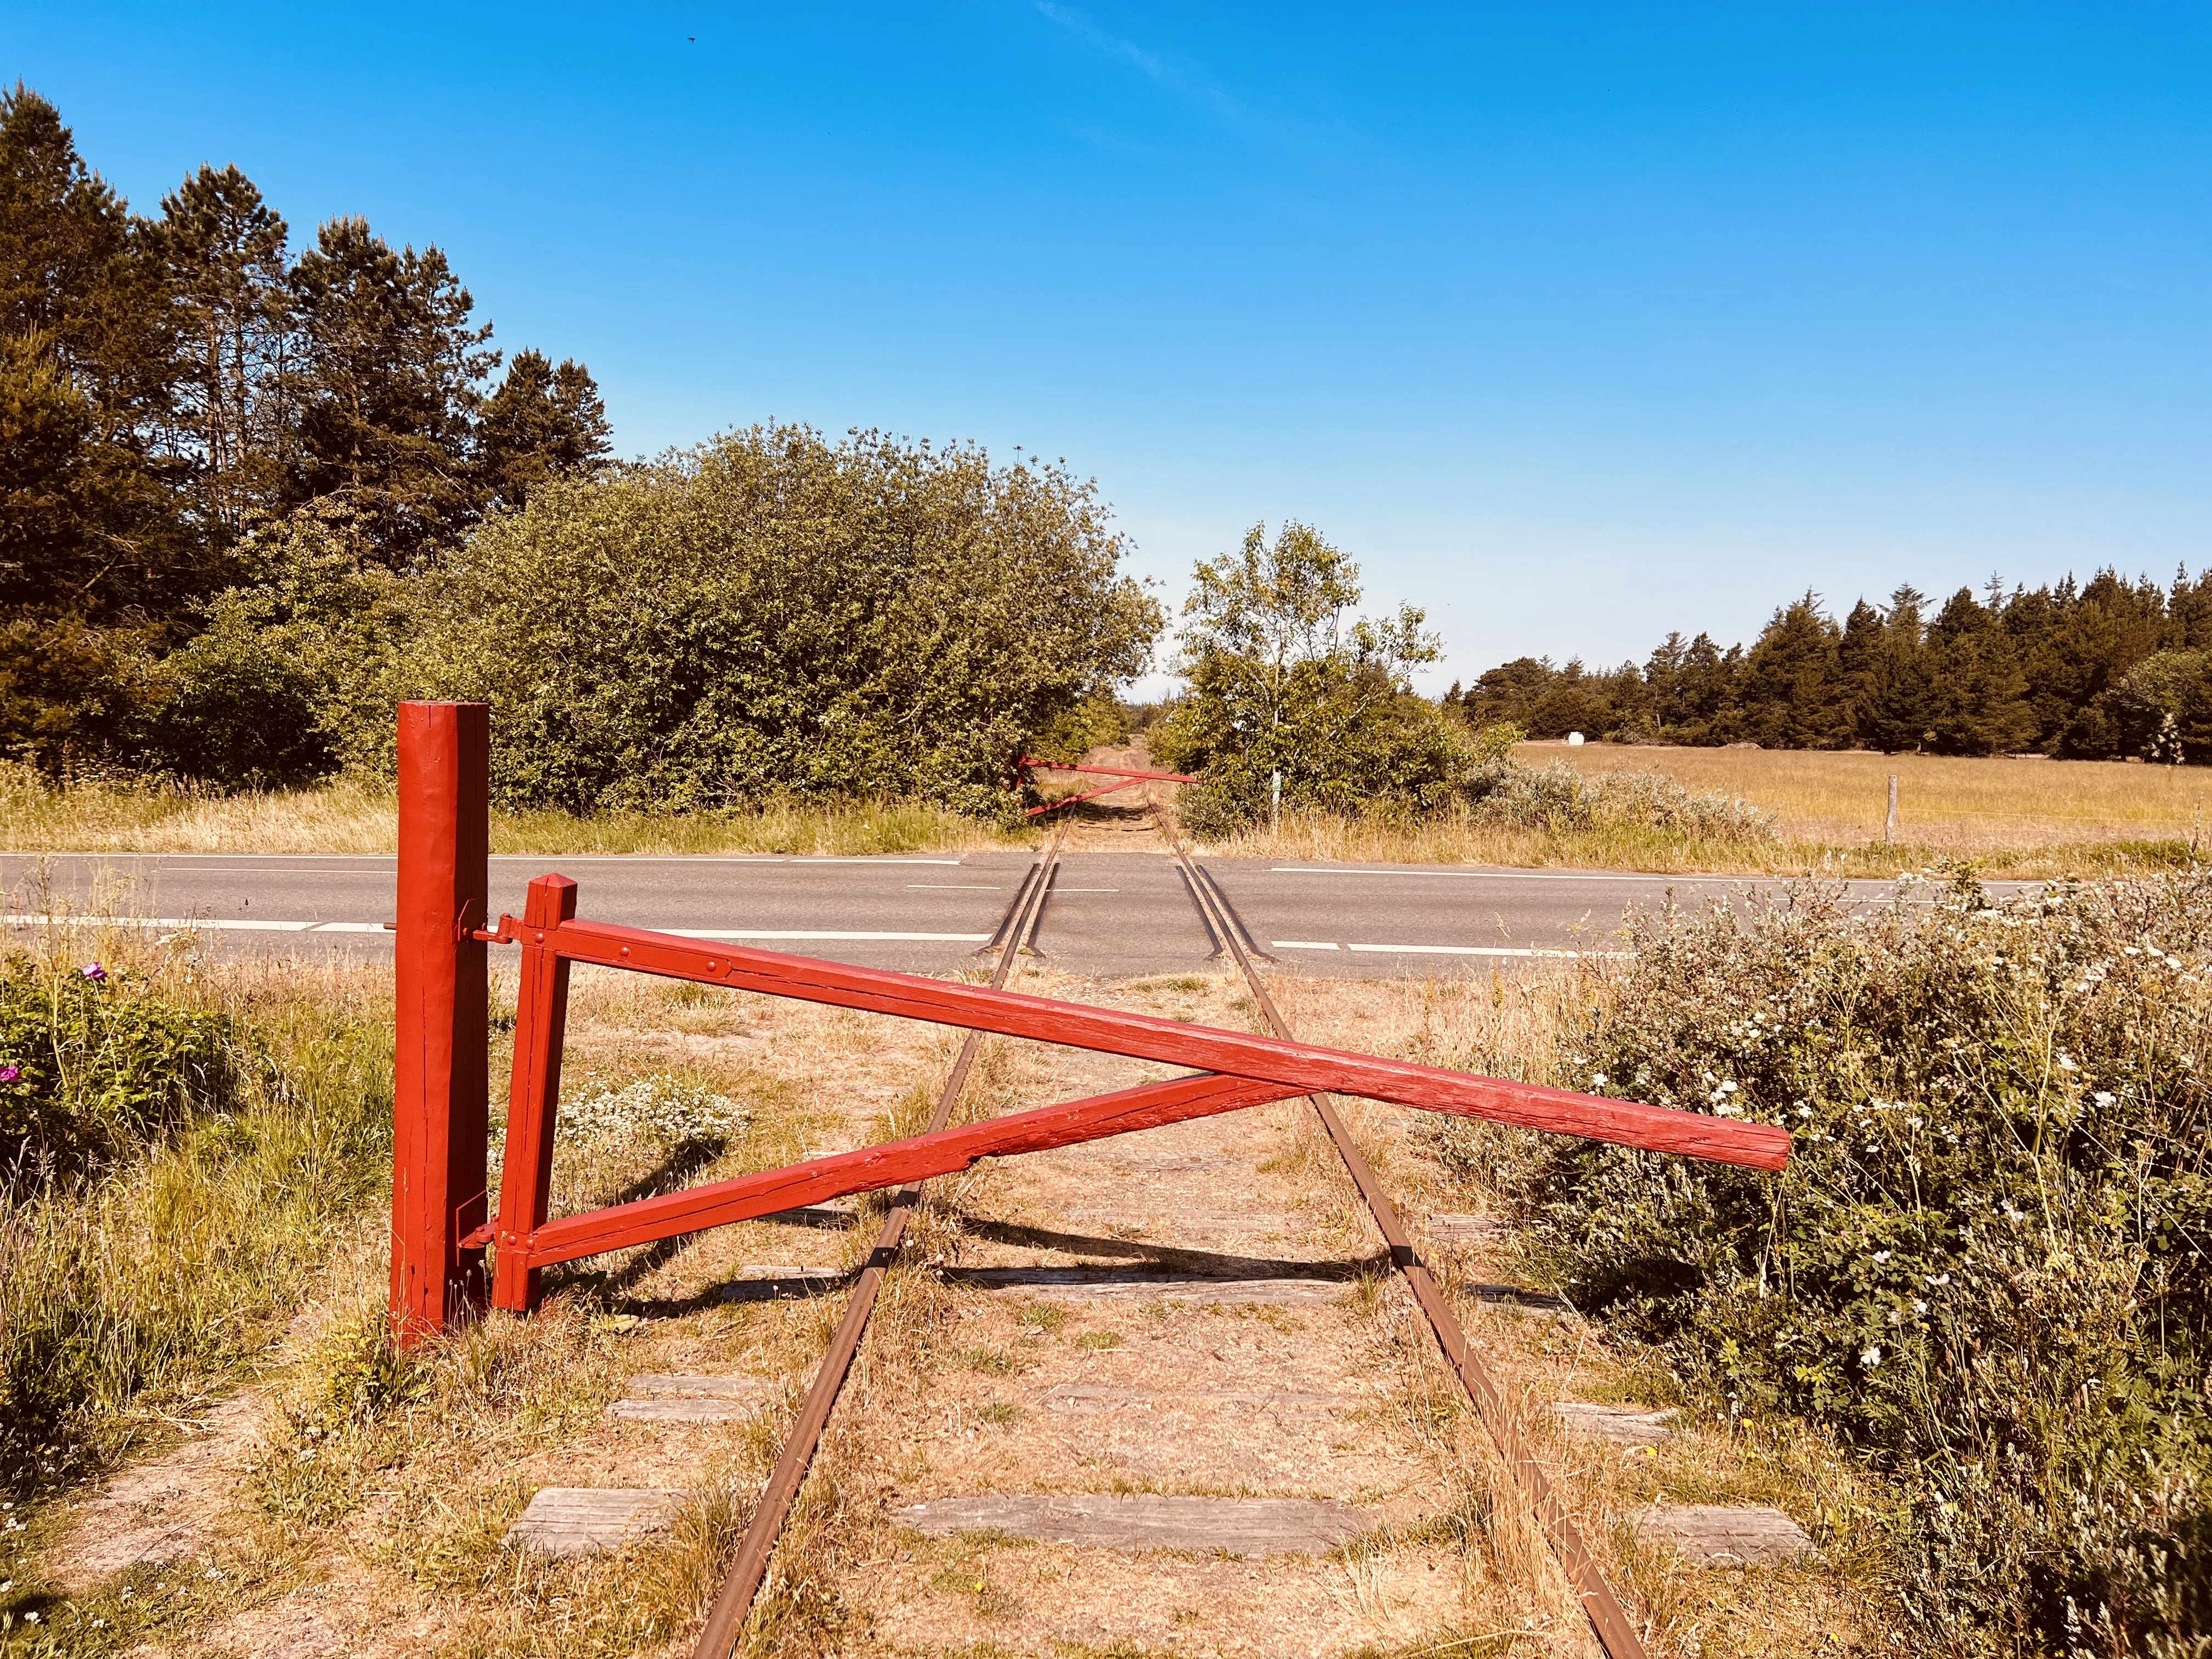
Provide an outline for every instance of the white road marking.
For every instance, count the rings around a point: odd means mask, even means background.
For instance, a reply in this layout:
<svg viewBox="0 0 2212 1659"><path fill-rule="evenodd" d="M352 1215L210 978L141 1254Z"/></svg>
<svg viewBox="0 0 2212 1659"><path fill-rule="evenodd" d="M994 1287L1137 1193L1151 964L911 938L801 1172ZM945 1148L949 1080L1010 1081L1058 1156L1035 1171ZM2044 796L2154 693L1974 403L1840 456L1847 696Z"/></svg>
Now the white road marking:
<svg viewBox="0 0 2212 1659"><path fill-rule="evenodd" d="M1051 890L1054 895L1078 893L1118 893L1121 890L1118 888L1099 887L1066 887L1055 886Z"/></svg>
<svg viewBox="0 0 2212 1659"><path fill-rule="evenodd" d="M803 855L790 857L787 861L796 864L831 863L858 863L875 865L932 865L957 866L963 862L963 858L906 857L889 857L878 855Z"/></svg>
<svg viewBox="0 0 2212 1659"><path fill-rule="evenodd" d="M1000 890L999 884L907 884L908 890Z"/></svg>
<svg viewBox="0 0 2212 1659"><path fill-rule="evenodd" d="M210 930L252 932L325 933L380 933L387 931L380 922L353 921L264 921L199 918L117 918L82 915L20 915L4 917L4 925L16 929L52 925L115 927L160 928L177 932Z"/></svg>
<svg viewBox="0 0 2212 1659"><path fill-rule="evenodd" d="M1352 943L1344 947L1353 952L1430 954L1523 958L1536 957L1625 959L1632 953L1620 951L1587 951L1560 949L1491 947L1406 944L1369 944Z"/></svg>
<svg viewBox="0 0 2212 1659"><path fill-rule="evenodd" d="M1329 866L1272 866L1268 872L1354 876L1372 876L1488 880L1585 881L1624 881L1643 883L1721 883L1741 884L1755 881L1779 882L1789 878L1779 877L1707 876L1560 872L1503 872L1431 869L1381 869Z"/></svg>
<svg viewBox="0 0 2212 1659"><path fill-rule="evenodd" d="M1273 940L1270 948L1279 949L1329 951L1346 950L1353 952L1455 955L1490 957L1539 957L1626 959L1631 953L1618 951L1583 951L1564 949L1492 947L1409 944L1336 943L1316 941Z"/></svg>
<svg viewBox="0 0 2212 1659"><path fill-rule="evenodd" d="M781 855L778 854L690 855L577 854L489 854L489 863L537 865L610 862L625 865L737 863L765 864L854 863L873 865L925 865L959 866L965 858L894 855ZM182 852L37 850L0 850L0 859L60 860L161 860L192 872L216 871L252 871L279 862L356 860L387 867L396 864L397 854L256 854L256 866L228 866L190 864L189 860L215 856ZM316 872L295 871L290 873L362 873L359 872L336 871Z"/></svg>

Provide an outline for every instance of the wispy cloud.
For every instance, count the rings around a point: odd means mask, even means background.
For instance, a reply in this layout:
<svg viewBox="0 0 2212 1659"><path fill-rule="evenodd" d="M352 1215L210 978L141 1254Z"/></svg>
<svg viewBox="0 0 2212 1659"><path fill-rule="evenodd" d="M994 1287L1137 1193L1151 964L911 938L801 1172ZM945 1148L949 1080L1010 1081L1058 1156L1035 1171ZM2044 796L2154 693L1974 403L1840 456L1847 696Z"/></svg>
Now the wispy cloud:
<svg viewBox="0 0 2212 1659"><path fill-rule="evenodd" d="M1038 13L1105 56L1129 64L1155 83L1249 131L1279 134L1279 125L1256 115L1200 71L1099 26L1079 9L1051 0L1034 0Z"/></svg>

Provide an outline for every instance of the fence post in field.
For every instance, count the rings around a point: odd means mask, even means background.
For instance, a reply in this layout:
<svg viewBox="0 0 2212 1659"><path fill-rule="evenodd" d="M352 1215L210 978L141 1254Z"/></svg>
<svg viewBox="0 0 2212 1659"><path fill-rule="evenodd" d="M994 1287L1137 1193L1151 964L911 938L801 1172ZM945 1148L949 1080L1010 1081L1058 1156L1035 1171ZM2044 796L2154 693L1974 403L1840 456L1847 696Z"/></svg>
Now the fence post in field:
<svg viewBox="0 0 2212 1659"><path fill-rule="evenodd" d="M401 1343L412 1343L481 1310L486 1300L483 1249L463 1250L459 1241L483 1224L487 1212L487 946L470 935L487 922L489 705L482 703L407 702L398 711L398 858L395 978L395 1113L391 1318Z"/></svg>
<svg viewBox="0 0 2212 1659"><path fill-rule="evenodd" d="M1885 843L1894 845L1898 827L1899 794L1899 776L1892 774L1887 780L1887 805L1885 829Z"/></svg>

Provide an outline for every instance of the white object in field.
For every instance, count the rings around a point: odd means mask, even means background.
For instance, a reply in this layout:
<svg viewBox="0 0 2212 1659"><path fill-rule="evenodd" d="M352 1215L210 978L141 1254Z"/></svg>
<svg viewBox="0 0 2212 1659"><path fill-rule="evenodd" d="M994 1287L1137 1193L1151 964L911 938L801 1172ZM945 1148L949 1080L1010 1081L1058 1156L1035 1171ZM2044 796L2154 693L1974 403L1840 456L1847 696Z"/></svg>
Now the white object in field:
<svg viewBox="0 0 2212 1659"><path fill-rule="evenodd" d="M1569 732L1566 740L1569 746L1582 746L1587 742L1583 733L1577 731Z"/></svg>

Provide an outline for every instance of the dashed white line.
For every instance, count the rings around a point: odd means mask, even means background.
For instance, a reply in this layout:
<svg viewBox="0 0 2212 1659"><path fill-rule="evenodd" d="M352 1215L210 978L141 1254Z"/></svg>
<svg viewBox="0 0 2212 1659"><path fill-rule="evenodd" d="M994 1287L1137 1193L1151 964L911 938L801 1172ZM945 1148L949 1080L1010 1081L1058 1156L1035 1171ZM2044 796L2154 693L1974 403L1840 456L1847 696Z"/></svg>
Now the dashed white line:
<svg viewBox="0 0 2212 1659"><path fill-rule="evenodd" d="M1761 880L1773 882L1788 878L1771 877L1710 876L1534 871L1530 872L1463 871L1437 869L1384 869L1328 866L1272 866L1267 872L1347 876L1367 876L1488 880L1583 881L1683 884L1687 883L1741 883Z"/></svg>
<svg viewBox="0 0 2212 1659"><path fill-rule="evenodd" d="M908 890L1001 890L999 884L906 884Z"/></svg>
<svg viewBox="0 0 2212 1659"><path fill-rule="evenodd" d="M1364 953L1451 955L1487 957L1530 958L1534 957L1626 959L1629 952L1535 948L1491 947L1441 945L1352 943L1342 944L1318 941L1274 940L1269 943L1273 949L1330 951L1342 950Z"/></svg>

